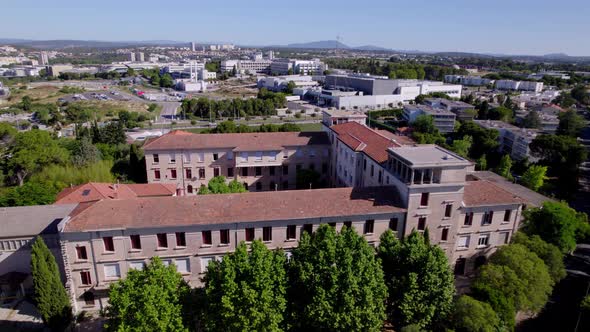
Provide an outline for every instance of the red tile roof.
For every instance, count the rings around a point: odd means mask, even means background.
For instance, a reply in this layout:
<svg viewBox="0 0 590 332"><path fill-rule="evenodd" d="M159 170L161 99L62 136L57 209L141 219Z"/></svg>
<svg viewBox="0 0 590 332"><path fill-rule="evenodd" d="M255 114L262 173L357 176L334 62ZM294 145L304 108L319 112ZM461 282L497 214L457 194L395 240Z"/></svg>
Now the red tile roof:
<svg viewBox="0 0 590 332"><path fill-rule="evenodd" d="M161 196L173 196L176 192L176 184L123 184L101 183L92 183L92 182L72 187L66 188L59 193L54 204L64 204L90 202L106 199L129 199L138 197Z"/></svg>
<svg viewBox="0 0 590 332"><path fill-rule="evenodd" d="M242 133L220 134L194 134L181 131L172 131L170 133L148 141L143 147L144 150L164 150L187 149L227 148L231 148L235 151L242 151L281 150L285 147L294 146L317 145L329 145L330 143L326 133L322 132L282 132L260 133Z"/></svg>
<svg viewBox="0 0 590 332"><path fill-rule="evenodd" d="M393 141L389 138L371 129L356 122L349 122L329 127L338 135L338 139L355 151L362 151L377 162L380 163L387 161L388 156L387 149L393 147L399 147L402 145Z"/></svg>
<svg viewBox="0 0 590 332"><path fill-rule="evenodd" d="M173 197L141 198L126 200L103 200L93 203L81 203L70 215L70 219L65 228L64 232L74 232L109 229L159 227L222 224L242 222L252 222L363 215L369 216L375 214L405 212L405 210L397 203L398 195L393 187L373 187L364 189L348 188L341 188L268 192L254 192L248 193Z"/></svg>
<svg viewBox="0 0 590 332"><path fill-rule="evenodd" d="M463 202L467 207L474 206L487 206L492 205L515 204L520 204L525 202L523 199L512 193L500 187L489 181L483 180L479 180L475 181L466 181Z"/></svg>

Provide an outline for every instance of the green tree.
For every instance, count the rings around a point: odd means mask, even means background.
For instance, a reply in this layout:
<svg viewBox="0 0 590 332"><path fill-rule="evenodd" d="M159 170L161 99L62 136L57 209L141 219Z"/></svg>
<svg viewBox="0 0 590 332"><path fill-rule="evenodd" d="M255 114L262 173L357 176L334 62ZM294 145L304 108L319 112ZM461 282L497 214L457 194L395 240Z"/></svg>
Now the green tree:
<svg viewBox="0 0 590 332"><path fill-rule="evenodd" d="M563 260L563 255L557 246L548 243L544 241L537 235L529 236L522 232L517 232L512 239L512 243L524 245L526 247L540 258L541 258L547 267L554 284L556 284L566 276L565 266Z"/></svg>
<svg viewBox="0 0 590 332"><path fill-rule="evenodd" d="M489 109L489 104L487 101L483 101L480 106L478 110L478 119L483 120L484 120L489 118L489 113L488 115Z"/></svg>
<svg viewBox="0 0 590 332"><path fill-rule="evenodd" d="M486 156L484 153L481 157L476 160L476 166L478 170L483 171L487 170L487 161Z"/></svg>
<svg viewBox="0 0 590 332"><path fill-rule="evenodd" d="M514 179L511 173L512 161L509 155L505 154L501 159L500 162L495 171L498 174L504 177L509 180L510 180Z"/></svg>
<svg viewBox="0 0 590 332"><path fill-rule="evenodd" d="M154 257L148 265L142 270L130 269L126 278L110 285L109 294L109 305L106 309L106 316L109 320L105 325L106 331L188 331L187 322L183 322L184 309L182 305L190 293L190 288L176 270L175 265L164 266L159 257Z"/></svg>
<svg viewBox="0 0 590 332"><path fill-rule="evenodd" d="M454 279L444 252L438 246L430 244L427 236L414 231L407 237L399 241L391 230L382 234L378 251L378 256L382 261L386 284L389 290L388 305L388 317L395 326L402 326L414 324L424 328L441 319L450 311L455 290L454 285Z"/></svg>
<svg viewBox="0 0 590 332"><path fill-rule="evenodd" d="M547 167L538 165L531 165L524 173L521 179L522 184L527 187L537 192L543 185L546 178Z"/></svg>
<svg viewBox="0 0 590 332"><path fill-rule="evenodd" d="M570 93L564 92L557 97L557 98L553 100L553 103L557 104L562 107L564 108L568 108L572 106L576 103L576 99L574 99Z"/></svg>
<svg viewBox="0 0 590 332"><path fill-rule="evenodd" d="M489 154L497 150L499 146L499 132L494 129L486 129L478 125L472 121L467 121L462 124L457 133L458 137L469 136L473 138L473 143L470 150L470 155L473 159L477 159L485 154Z"/></svg>
<svg viewBox="0 0 590 332"><path fill-rule="evenodd" d="M59 331L63 330L69 325L72 315L71 307L68 296L61 280L59 269L57 264L55 258L41 237L37 236L31 248L31 272L33 281L34 297L36 305L45 324L50 327L53 331Z"/></svg>
<svg viewBox="0 0 590 332"><path fill-rule="evenodd" d="M22 97L21 102L21 108L25 111L30 111L32 107L32 101L30 96L26 95Z"/></svg>
<svg viewBox="0 0 590 332"><path fill-rule="evenodd" d="M548 201L543 204L542 208L533 208L525 210L524 215L523 231L530 236L535 235L539 236L545 241L558 247L564 254L573 251L576 245L577 236L585 236L588 231L588 216L584 213L578 212L571 208L564 202L560 202Z"/></svg>
<svg viewBox="0 0 590 332"><path fill-rule="evenodd" d="M211 194L215 194L238 193L247 192L246 188L236 180L233 180L228 184L224 176L218 176L211 179L208 183L207 187L202 186L199 190L198 194L202 195Z"/></svg>
<svg viewBox="0 0 590 332"><path fill-rule="evenodd" d="M416 118L416 119L411 125L414 130L414 131L424 133L434 133L438 131L434 124L434 120L432 116L428 115L421 115Z"/></svg>
<svg viewBox="0 0 590 332"><path fill-rule="evenodd" d="M522 123L523 127L528 128L538 129L541 128L541 119L536 111L532 110L527 113L527 114L524 118Z"/></svg>
<svg viewBox="0 0 590 332"><path fill-rule="evenodd" d="M174 82L172 77L170 74L166 73L160 77L159 85L162 87L166 88L170 88L174 86Z"/></svg>
<svg viewBox="0 0 590 332"><path fill-rule="evenodd" d="M294 89L296 88L296 86L295 82L291 81L289 81L286 87L285 92L289 94L292 94Z"/></svg>
<svg viewBox="0 0 590 332"><path fill-rule="evenodd" d="M456 332L497 332L501 327L501 322L496 313L488 303L479 301L467 295L460 296L455 302L452 317L452 324Z"/></svg>
<svg viewBox="0 0 590 332"><path fill-rule="evenodd" d="M586 122L583 117L579 115L573 110L569 110L569 111L558 114L559 124L557 129L556 134L568 136L573 137L577 137L580 133L582 129L586 126Z"/></svg>
<svg viewBox="0 0 590 332"><path fill-rule="evenodd" d="M488 112L488 118L492 120L498 120L506 122L511 122L513 115L513 111L510 109L506 107L502 106L492 109Z"/></svg>
<svg viewBox="0 0 590 332"><path fill-rule="evenodd" d="M519 244L511 244L500 247L490 258L490 265L499 265L507 268L513 271L517 277L518 281L514 286L515 290L514 302L517 310L523 310L535 312L539 312L545 305L552 290L552 286L553 282L549 274L547 267L539 257L524 246Z"/></svg>
<svg viewBox="0 0 590 332"><path fill-rule="evenodd" d="M385 302L387 291L383 278L383 273L379 259L375 255L375 251L365 240L352 229L347 227L337 234L334 228L328 225L321 225L314 234L303 233L298 247L293 251L288 270L289 274L290 324L292 330L353 331L380 331L385 317Z"/></svg>
<svg viewBox="0 0 590 332"><path fill-rule="evenodd" d="M503 326L509 331L514 330L516 309L515 302L515 298L522 293L520 280L514 271L505 266L490 264L486 264L481 267L477 276L471 285L471 289L473 297L479 300L490 304L494 311L498 314Z"/></svg>
<svg viewBox="0 0 590 332"><path fill-rule="evenodd" d="M100 152L97 147L93 145L89 137L84 137L83 139L77 140L71 155L71 160L74 165L78 167L81 167L98 162L101 158Z"/></svg>
<svg viewBox="0 0 590 332"><path fill-rule="evenodd" d="M145 158L142 150L135 144L130 144L129 159L129 165L128 174L129 180L133 181L137 183L147 183L147 177L145 165Z"/></svg>
<svg viewBox="0 0 590 332"><path fill-rule="evenodd" d="M285 268L286 258L282 251L270 251L260 240L254 240L249 248L243 241L238 246L235 252L225 256L221 262L210 262L204 279L206 296L208 305L205 322L208 331L284 331L284 315L287 304L286 296L287 280Z"/></svg>
<svg viewBox="0 0 590 332"><path fill-rule="evenodd" d="M590 93L584 84L582 84L575 86L570 92L571 96L577 101L582 104L589 105L590 103Z"/></svg>
<svg viewBox="0 0 590 332"><path fill-rule="evenodd" d="M69 157L68 151L63 148L50 136L49 132L35 129L26 132L22 132L17 134L12 145L9 150L10 157L7 163L9 174L15 177L19 186L23 185L26 178L32 174L39 171L45 166L52 164L58 164L67 161Z"/></svg>
<svg viewBox="0 0 590 332"><path fill-rule="evenodd" d="M45 182L29 181L21 186L12 187L6 188L0 197L0 206L4 207L15 206L46 205L54 203L56 196L62 188L62 187L52 182Z"/></svg>
<svg viewBox="0 0 590 332"><path fill-rule="evenodd" d="M454 140L450 149L459 155L466 158L467 157L473 142L473 138L469 136L464 136L463 139L458 140Z"/></svg>

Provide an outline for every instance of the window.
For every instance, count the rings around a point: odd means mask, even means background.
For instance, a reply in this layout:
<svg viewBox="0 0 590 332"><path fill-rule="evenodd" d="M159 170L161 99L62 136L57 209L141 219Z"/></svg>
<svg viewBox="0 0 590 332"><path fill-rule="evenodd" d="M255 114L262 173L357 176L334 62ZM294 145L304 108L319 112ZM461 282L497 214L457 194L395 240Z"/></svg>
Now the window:
<svg viewBox="0 0 590 332"><path fill-rule="evenodd" d="M302 157L303 156L303 152L301 148L297 148L296 152L296 156L298 157Z"/></svg>
<svg viewBox="0 0 590 332"><path fill-rule="evenodd" d="M185 174L187 179L191 179L192 177L192 170L190 168L186 168L188 169L185 169Z"/></svg>
<svg viewBox="0 0 590 332"><path fill-rule="evenodd" d="M190 153L184 153L183 156L183 162L187 164L189 164L191 160L191 158Z"/></svg>
<svg viewBox="0 0 590 332"><path fill-rule="evenodd" d="M201 273L205 273L210 262L214 261L214 257L202 257L200 261L201 261Z"/></svg>
<svg viewBox="0 0 590 332"><path fill-rule="evenodd" d="M201 179L205 179L205 168L200 168L198 170L200 180Z"/></svg>
<svg viewBox="0 0 590 332"><path fill-rule="evenodd" d="M167 234L165 233L158 233L157 236L157 244L158 248L166 248L168 247L167 238Z"/></svg>
<svg viewBox="0 0 590 332"><path fill-rule="evenodd" d="M504 217L503 221L505 222L509 222L511 218L511 214L512 210L508 209L506 211L505 209Z"/></svg>
<svg viewBox="0 0 590 332"><path fill-rule="evenodd" d="M141 249L141 243L140 236L138 235L130 235L131 249Z"/></svg>
<svg viewBox="0 0 590 332"><path fill-rule="evenodd" d="M254 240L255 236L255 229L253 228L246 228L245 231L245 238L246 242L252 242Z"/></svg>
<svg viewBox="0 0 590 332"><path fill-rule="evenodd" d="M352 228L352 222L350 221L346 221L343 223L344 227L351 228Z"/></svg>
<svg viewBox="0 0 590 332"><path fill-rule="evenodd" d="M316 151L314 149L310 149L309 151L309 155L312 159L313 158L316 156Z"/></svg>
<svg viewBox="0 0 590 332"><path fill-rule="evenodd" d="M429 197L429 193L422 193L421 195L420 206L428 206Z"/></svg>
<svg viewBox="0 0 590 332"><path fill-rule="evenodd" d="M224 245L226 245L230 243L230 240L229 229L222 229L224 230L220 230L220 243Z"/></svg>
<svg viewBox="0 0 590 332"><path fill-rule="evenodd" d="M130 262L129 265L129 269L141 270L145 267L145 263L142 261L137 261L133 262Z"/></svg>
<svg viewBox="0 0 590 332"><path fill-rule="evenodd" d="M275 168L274 166L270 166L269 169L269 174L270 176L274 176L275 174Z"/></svg>
<svg viewBox="0 0 590 332"><path fill-rule="evenodd" d="M267 151L267 155L269 159L270 160L275 161L277 158L278 152L274 151L269 151L268 153Z"/></svg>
<svg viewBox="0 0 590 332"><path fill-rule="evenodd" d="M370 175L371 177L374 176L374 165L371 165L370 171Z"/></svg>
<svg viewBox="0 0 590 332"><path fill-rule="evenodd" d="M272 241L272 227L263 227L263 241Z"/></svg>
<svg viewBox="0 0 590 332"><path fill-rule="evenodd" d="M426 226L426 217L420 217L418 220L418 230L425 230Z"/></svg>
<svg viewBox="0 0 590 332"><path fill-rule="evenodd" d="M464 223L465 226L471 226L472 224L474 214L473 212L469 212L465 214L465 218Z"/></svg>
<svg viewBox="0 0 590 332"><path fill-rule="evenodd" d="M256 152L255 155L255 160L258 161L262 161L263 159L263 152Z"/></svg>
<svg viewBox="0 0 590 332"><path fill-rule="evenodd" d="M364 234L372 234L374 230L374 220L367 220L365 221L364 230Z"/></svg>
<svg viewBox="0 0 590 332"><path fill-rule="evenodd" d="M188 185L187 188L187 193L193 193L193 187L192 185Z"/></svg>
<svg viewBox="0 0 590 332"><path fill-rule="evenodd" d="M288 175L289 171L288 173L289 168L288 165L283 165L282 168L282 174L284 175Z"/></svg>
<svg viewBox="0 0 590 332"><path fill-rule="evenodd" d="M161 174L159 169L155 169L154 172L154 179L159 180L161 178Z"/></svg>
<svg viewBox="0 0 590 332"><path fill-rule="evenodd" d="M234 171L233 167L228 167L227 172L227 176L230 177L234 177Z"/></svg>
<svg viewBox="0 0 590 332"><path fill-rule="evenodd" d="M177 177L177 173L176 169L171 169L170 172L171 179L176 179Z"/></svg>
<svg viewBox="0 0 590 332"><path fill-rule="evenodd" d="M283 159L287 159L289 155L288 152L288 150L284 150L283 153Z"/></svg>
<svg viewBox="0 0 590 332"><path fill-rule="evenodd" d="M366 172L367 165L367 161L365 158L363 161L363 168Z"/></svg>
<svg viewBox="0 0 590 332"><path fill-rule="evenodd" d="M381 182L382 180L382 172L383 171L379 170L378 175L378 182Z"/></svg>
<svg viewBox="0 0 590 332"><path fill-rule="evenodd" d="M394 230L392 231L397 231L398 227L398 222L399 224L398 218L391 218L389 222L389 229Z"/></svg>
<svg viewBox="0 0 590 332"><path fill-rule="evenodd" d="M95 304L95 298L93 293L88 291L87 291L83 293L83 297L85 304L86 305L90 306L94 306Z"/></svg>
<svg viewBox="0 0 590 332"><path fill-rule="evenodd" d="M487 211L489 212L485 212L482 218L482 226L489 225L493 224L492 223L493 215L493 211Z"/></svg>
<svg viewBox="0 0 590 332"><path fill-rule="evenodd" d="M217 167L215 168L214 169L214 177L216 177L220 176L220 169L221 168Z"/></svg>
<svg viewBox="0 0 590 332"><path fill-rule="evenodd" d="M262 167L255 167L255 176L262 176Z"/></svg>
<svg viewBox="0 0 590 332"><path fill-rule="evenodd" d="M445 218L450 218L452 214L452 210L453 206L452 204L446 204L445 211Z"/></svg>
<svg viewBox="0 0 590 332"><path fill-rule="evenodd" d="M106 278L120 278L120 271L119 264L105 264L104 267L104 273Z"/></svg>
<svg viewBox="0 0 590 332"><path fill-rule="evenodd" d="M247 177L248 175L248 169L247 167L243 167L241 170L243 171L241 173L242 177Z"/></svg>
<svg viewBox="0 0 590 332"><path fill-rule="evenodd" d="M296 225L288 225L287 228L286 232L287 232L286 236L287 240L292 240L296 239Z"/></svg>
<svg viewBox="0 0 590 332"><path fill-rule="evenodd" d="M186 247L186 240L185 233L183 232L176 232L176 246L179 247Z"/></svg>
<svg viewBox="0 0 590 332"><path fill-rule="evenodd" d="M311 235L313 231L313 225L311 224L304 224L303 227L303 231L304 231Z"/></svg>
<svg viewBox="0 0 590 332"><path fill-rule="evenodd" d="M457 243L458 243L457 247L463 249L469 248L470 236L460 236Z"/></svg>
<svg viewBox="0 0 590 332"><path fill-rule="evenodd" d="M204 162L204 153L202 152L198 153L197 154L197 161L200 162Z"/></svg>
<svg viewBox="0 0 590 332"><path fill-rule="evenodd" d="M175 163L176 161L175 156L174 154L170 154L169 157L169 162L171 163Z"/></svg>
<svg viewBox="0 0 590 332"><path fill-rule="evenodd" d="M509 242L510 236L510 232L502 232L499 234L499 238L501 242L501 243L506 244L510 243Z"/></svg>
<svg viewBox="0 0 590 332"><path fill-rule="evenodd" d="M91 190L89 189L85 189L84 191L83 189L82 196L88 196L90 194Z"/></svg>
<svg viewBox="0 0 590 332"><path fill-rule="evenodd" d="M248 159L248 153L246 152L242 152L241 155L241 160L242 162L246 162Z"/></svg>
<svg viewBox="0 0 590 332"><path fill-rule="evenodd" d="M478 239L478 247L486 247L490 244L489 243L490 234L482 234L484 235L480 235Z"/></svg>
<svg viewBox="0 0 590 332"><path fill-rule="evenodd" d="M210 245L212 244L212 240L211 231L203 231L202 234L202 239L203 245Z"/></svg>
<svg viewBox="0 0 590 332"><path fill-rule="evenodd" d="M88 259L87 255L87 251L85 246L78 246L80 247L76 247L77 258L81 260L86 260Z"/></svg>
<svg viewBox="0 0 590 332"><path fill-rule="evenodd" d="M219 155L217 154L219 153L213 153L213 159L214 161L218 160Z"/></svg>
<svg viewBox="0 0 590 332"><path fill-rule="evenodd" d="M262 183L260 182L256 182L255 186L256 190L257 191L261 191L262 189Z"/></svg>
<svg viewBox="0 0 590 332"><path fill-rule="evenodd" d="M108 252L114 252L114 245L113 238L111 237L103 237L104 250Z"/></svg>
<svg viewBox="0 0 590 332"><path fill-rule="evenodd" d="M180 273L190 273L190 262L189 258L185 258L181 259L177 259L173 262L176 266L177 271Z"/></svg>
<svg viewBox="0 0 590 332"><path fill-rule="evenodd" d="M448 239L449 228L443 228L442 231L441 237L441 241L447 241Z"/></svg>
<svg viewBox="0 0 590 332"><path fill-rule="evenodd" d="M153 154L153 163L159 163L159 155L157 154Z"/></svg>
<svg viewBox="0 0 590 332"><path fill-rule="evenodd" d="M81 284L84 285L90 285L91 283L91 276L89 271L81 271L80 274Z"/></svg>
<svg viewBox="0 0 590 332"><path fill-rule="evenodd" d="M233 154L232 152L228 152L227 154L226 152L226 156L228 160L233 160Z"/></svg>

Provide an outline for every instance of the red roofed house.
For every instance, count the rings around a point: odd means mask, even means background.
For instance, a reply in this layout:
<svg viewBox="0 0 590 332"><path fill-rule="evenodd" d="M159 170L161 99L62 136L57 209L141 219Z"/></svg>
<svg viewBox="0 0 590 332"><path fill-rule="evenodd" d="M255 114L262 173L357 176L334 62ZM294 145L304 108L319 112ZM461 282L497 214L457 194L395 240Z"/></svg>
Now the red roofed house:
<svg viewBox="0 0 590 332"><path fill-rule="evenodd" d="M177 190L175 184L125 184L97 183L92 182L67 188L58 193L55 204L67 204L89 202L97 201L105 199L128 199L140 197L169 196L176 196Z"/></svg>

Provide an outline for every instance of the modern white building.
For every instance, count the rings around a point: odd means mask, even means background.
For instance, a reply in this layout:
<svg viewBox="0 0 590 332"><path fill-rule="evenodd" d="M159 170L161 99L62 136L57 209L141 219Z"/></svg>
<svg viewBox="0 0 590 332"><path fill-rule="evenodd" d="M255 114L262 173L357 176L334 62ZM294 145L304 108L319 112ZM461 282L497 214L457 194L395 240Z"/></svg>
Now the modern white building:
<svg viewBox="0 0 590 332"><path fill-rule="evenodd" d="M442 133L447 133L455 131L454 130L456 114L452 112L442 108L435 108L428 105L404 105L403 110L403 116L406 121L411 124L421 115L427 115L432 116L434 123L435 127Z"/></svg>
<svg viewBox="0 0 590 332"><path fill-rule="evenodd" d="M235 68L238 73L248 73L252 74L257 73L269 73L272 61L267 59L261 59L257 60L225 60L221 62L220 68L222 72L231 72Z"/></svg>
<svg viewBox="0 0 590 332"><path fill-rule="evenodd" d="M320 84L311 76L301 75L290 75L286 76L271 76L259 77L257 81L257 88L265 88L270 91L280 92L285 90L289 82L293 82L296 88L307 88L316 87Z"/></svg>
<svg viewBox="0 0 590 332"><path fill-rule="evenodd" d="M543 90L543 82L525 81L503 80L497 80L495 83L495 88L499 90L510 90L529 91L533 91L538 93Z"/></svg>
<svg viewBox="0 0 590 332"><path fill-rule="evenodd" d="M322 62L318 59L307 60L287 59L274 59L271 64L270 71L272 74L283 75L291 74L314 75L321 75L329 68L326 64Z"/></svg>
<svg viewBox="0 0 590 332"><path fill-rule="evenodd" d="M489 79L478 76L451 75L445 75L444 81L448 83L459 84L470 86L485 86L494 83L494 80Z"/></svg>
<svg viewBox="0 0 590 332"><path fill-rule="evenodd" d="M475 123L484 128L489 129L496 129L499 133L499 141L500 145L499 149L501 153L509 154L512 159L517 160L521 160L528 157L530 161L536 161L536 159L531 156L529 146L530 144L539 133L538 130L517 127L499 120L474 120Z"/></svg>

